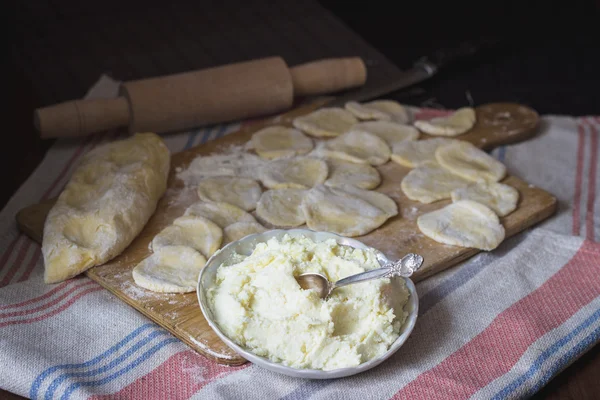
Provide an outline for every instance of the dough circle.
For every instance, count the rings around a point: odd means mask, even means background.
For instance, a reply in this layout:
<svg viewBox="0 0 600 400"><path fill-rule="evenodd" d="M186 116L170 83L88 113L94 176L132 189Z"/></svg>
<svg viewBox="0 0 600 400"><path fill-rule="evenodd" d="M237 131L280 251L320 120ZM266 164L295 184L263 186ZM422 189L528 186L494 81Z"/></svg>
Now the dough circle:
<svg viewBox="0 0 600 400"><path fill-rule="evenodd" d="M473 181L487 181L496 182L502 179L506 173L506 167L487 153L468 142L462 141L457 141L447 146L442 146L436 150L435 155L437 162L445 168L454 173L466 179Z"/></svg>
<svg viewBox="0 0 600 400"><path fill-rule="evenodd" d="M409 168L414 168L426 162L437 162L435 156L435 151L440 147L453 143L454 139L436 138L416 141L404 141L393 146L391 157L392 161Z"/></svg>
<svg viewBox="0 0 600 400"><path fill-rule="evenodd" d="M282 126L272 126L260 130L252 135L251 143L252 147L260 157L267 159L273 159L306 154L310 152L314 146L312 139L306 136L300 131L296 129L289 128Z"/></svg>
<svg viewBox="0 0 600 400"><path fill-rule="evenodd" d="M333 108L326 108L314 111L304 116L297 117L293 121L293 126L298 129L312 136L319 137L332 137L337 136L349 130L352 126L358 122L352 113L341 108L331 107Z"/></svg>
<svg viewBox="0 0 600 400"><path fill-rule="evenodd" d="M251 211L255 208L256 204L260 197L262 190L257 182L252 179L222 176L205 178L198 183L197 192L200 199L205 201L224 202L234 205L246 211Z"/></svg>
<svg viewBox="0 0 600 400"><path fill-rule="evenodd" d="M456 175L445 169L438 164L433 162L427 162L412 170L404 177L401 183L401 188L405 195L411 200L417 201L428 204L440 200L450 198L453 190L468 186L471 182Z"/></svg>
<svg viewBox="0 0 600 400"><path fill-rule="evenodd" d="M221 228L213 222L201 216L183 216L174 220L172 224L166 227L154 237L151 243L151 247L152 251L156 252L165 247L174 246L185 246L193 249L199 252L209 259L220 246L223 238L223 232Z"/></svg>
<svg viewBox="0 0 600 400"><path fill-rule="evenodd" d="M168 293L182 293L195 292L200 272L206 262L206 258L196 251L186 246L168 246L162 248L145 259L140 262L132 271L132 275L136 285L155 292Z"/></svg>
<svg viewBox="0 0 600 400"><path fill-rule="evenodd" d="M469 107L465 107L458 110L449 116L433 118L430 120L423 120L417 121L413 124L421 131L431 135L444 136L457 136L466 132L472 128L476 121L475 109Z"/></svg>
<svg viewBox="0 0 600 400"><path fill-rule="evenodd" d="M302 200L308 191L301 189L276 189L274 190L269 190L263 193L257 205L256 212L257 217L261 220L276 227L296 227L305 223L305 218L301 208Z"/></svg>
<svg viewBox="0 0 600 400"><path fill-rule="evenodd" d="M444 244L488 250L493 250L502 242L505 236L504 227L500 224L498 216L489 208L479 203L468 200L462 200L455 203L450 204L443 208L421 215L417 220L417 225L423 234L436 241Z"/></svg>
<svg viewBox="0 0 600 400"><path fill-rule="evenodd" d="M322 183L327 179L328 169L326 162L320 159L305 157L296 157L296 158L276 160L270 162L263 167L259 173L260 179L264 186L270 189L281 189L288 188L307 189Z"/></svg>
<svg viewBox="0 0 600 400"><path fill-rule="evenodd" d="M473 183L468 186L452 191L451 196L453 202L457 202L461 200L471 200L482 204L488 207L501 217L509 214L517 208L517 204L519 197L519 192L511 186L505 184L493 182L480 182Z"/></svg>
<svg viewBox="0 0 600 400"><path fill-rule="evenodd" d="M223 202L207 202L199 201L189 206L183 215L198 216L206 218L213 222L220 227L223 228L236 222L256 222L255 218L252 215L240 208L231 204Z"/></svg>
<svg viewBox="0 0 600 400"><path fill-rule="evenodd" d="M325 156L356 163L360 163L374 165L381 165L387 162L390 157L391 151L386 142L375 135L366 132L356 131L350 131L324 143L321 152Z"/></svg>
<svg viewBox="0 0 600 400"><path fill-rule="evenodd" d="M386 142L391 147L405 141L412 141L417 140L420 134L418 130L412 126L399 124L397 123L385 121L368 121L366 122L358 123L351 128L352 131L363 131L377 136Z"/></svg>
<svg viewBox="0 0 600 400"><path fill-rule="evenodd" d="M264 231L268 230L263 226L257 222L237 222L230 225L224 229L225 239L225 244L233 242L251 234L266 232Z"/></svg>
<svg viewBox="0 0 600 400"><path fill-rule="evenodd" d="M391 121L403 124L408 124L411 120L411 116L407 109L396 101L388 100L376 100L367 103L349 102L345 104L345 108L354 114L357 118L365 120L373 119L380 120Z"/></svg>
<svg viewBox="0 0 600 400"><path fill-rule="evenodd" d="M381 177L377 169L367 164L359 164L330 158L327 161L329 172L328 178L325 182L325 185L334 187L349 184L362 189L375 189L381 182Z"/></svg>
<svg viewBox="0 0 600 400"><path fill-rule="evenodd" d="M398 214L398 209L396 204L392 199L381 193L359 189L349 185L337 188L320 185L307 192L302 203L302 208L309 228L316 231L326 231L349 237L364 235L383 225L389 218Z"/></svg>

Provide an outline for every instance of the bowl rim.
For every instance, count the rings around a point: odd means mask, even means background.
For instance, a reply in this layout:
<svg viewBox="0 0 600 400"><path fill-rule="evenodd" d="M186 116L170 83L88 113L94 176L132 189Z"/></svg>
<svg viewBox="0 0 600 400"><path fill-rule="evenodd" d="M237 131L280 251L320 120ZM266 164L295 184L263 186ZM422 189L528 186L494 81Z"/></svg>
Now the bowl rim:
<svg viewBox="0 0 600 400"><path fill-rule="evenodd" d="M219 269L220 265L214 267L215 260L220 254L237 246L241 243L253 240L262 236L270 236L260 243L277 236L291 233L295 235L308 234L313 241L315 235L327 236L326 240L333 237L340 244L349 245L356 248L368 248L376 250L380 262L390 261L382 252L355 239L342 236L331 232L315 231L307 229L296 228L294 229L275 229L249 235L228 244L213 254L208 260L199 275L196 292L200 308L206 321L221 340L245 359L266 369L289 376L311 379L330 379L351 376L375 367L393 355L407 340L415 326L419 309L419 300L415 285L410 278L403 278L410 295L408 303L404 306L408 314L401 328L401 333L384 354L353 367L347 367L330 370L308 369L301 369L286 366L250 352L234 342L222 332L212 317L212 313L205 295L204 287L202 283L205 273L212 268Z"/></svg>

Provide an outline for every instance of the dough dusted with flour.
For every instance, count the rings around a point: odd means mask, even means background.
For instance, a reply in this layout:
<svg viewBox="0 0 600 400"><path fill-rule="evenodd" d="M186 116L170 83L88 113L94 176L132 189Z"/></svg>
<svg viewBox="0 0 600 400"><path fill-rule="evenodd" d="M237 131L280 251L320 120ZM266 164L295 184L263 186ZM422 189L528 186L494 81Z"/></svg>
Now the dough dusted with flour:
<svg viewBox="0 0 600 400"><path fill-rule="evenodd" d="M502 242L505 236L505 231L496 213L489 208L479 203L468 200L462 200L437 210L421 215L417 220L417 225L423 234L436 241L444 244L488 250L493 250Z"/></svg>
<svg viewBox="0 0 600 400"><path fill-rule="evenodd" d="M84 156L55 204L50 211L45 222L42 246L45 270L45 283L56 283L73 277L94 266L103 264L121 253L140 232L156 209L158 200L165 193L170 163L170 153L160 137L152 133L145 133L98 147Z"/></svg>
<svg viewBox="0 0 600 400"><path fill-rule="evenodd" d="M242 238L251 234L266 232L264 231L268 230L263 226L257 222L237 222L230 225L224 229L225 239L224 244L236 241Z"/></svg>
<svg viewBox="0 0 600 400"><path fill-rule="evenodd" d="M330 187L323 185L319 185L309 191L305 196L302 203L302 207L308 226L311 230L333 232L343 236L351 237L367 234L385 223L388 219L398 214L398 209L396 203L386 195L376 192L359 189L349 185L341 187Z"/></svg>
<svg viewBox="0 0 600 400"><path fill-rule="evenodd" d="M345 108L348 110L358 118L364 120L369 120L373 119L378 120L391 121L403 124L406 124L410 122L412 118L408 110L396 101L388 100L377 100L366 103L350 102L345 104Z"/></svg>
<svg viewBox="0 0 600 400"><path fill-rule="evenodd" d="M186 169L178 169L177 176L186 186L196 186L204 179L209 178L227 176L254 179L258 179L257 172L267 161L256 155L244 152L242 148L238 147L229 150L227 153L195 157Z"/></svg>
<svg viewBox="0 0 600 400"><path fill-rule="evenodd" d="M324 143L318 151L327 157L335 158L356 163L375 165L381 165L385 163L389 160L391 151L386 142L375 135L366 132L356 131L350 131Z"/></svg>
<svg viewBox="0 0 600 400"><path fill-rule="evenodd" d="M369 133L379 137L387 143L391 147L405 141L413 141L417 140L420 134L418 130L412 126L399 124L397 123L385 121L368 121L366 122L358 123L351 128L352 131L360 131Z"/></svg>
<svg viewBox="0 0 600 400"><path fill-rule="evenodd" d="M446 146L442 146L436 150L435 156L438 163L453 173L471 181L481 181L496 182L502 179L506 173L506 167L487 153L468 142L462 141L458 141Z"/></svg>
<svg viewBox="0 0 600 400"><path fill-rule="evenodd" d="M198 216L206 218L222 228L223 228L236 222L256 222L255 218L252 215L240 208L231 204L223 202L207 202L199 201L189 206L183 215Z"/></svg>
<svg viewBox="0 0 600 400"><path fill-rule="evenodd" d="M320 159L305 157L296 157L296 158L276 160L272 161L263 167L260 173L260 179L264 186L270 189L279 189L290 188L307 189L322 183L326 180L328 173L328 168L326 162Z"/></svg>
<svg viewBox="0 0 600 400"><path fill-rule="evenodd" d="M488 207L501 217L509 214L517 208L517 204L519 197L519 192L511 186L505 184L493 182L480 182L473 183L468 186L452 191L451 196L453 202L457 202L463 200L471 200L482 204Z"/></svg>
<svg viewBox="0 0 600 400"><path fill-rule="evenodd" d="M214 177L204 179L200 181L197 188L197 192L200 199L205 201L224 202L234 205L246 211L250 211L254 210L262 192L260 186L256 181L247 178L225 177Z"/></svg>
<svg viewBox="0 0 600 400"><path fill-rule="evenodd" d="M213 222L201 216L183 216L174 220L172 224L166 227L154 237L151 243L151 247L152 251L156 252L165 247L174 246L185 246L193 249L201 253L207 258L213 255L220 246L223 238L223 232L221 228Z"/></svg>
<svg viewBox="0 0 600 400"><path fill-rule="evenodd" d="M409 199L423 203L431 203L440 200L450 198L453 190L468 186L471 182L456 175L445 169L438 164L433 162L426 162L409 172L403 179L401 183L401 188L404 193Z"/></svg>
<svg viewBox="0 0 600 400"><path fill-rule="evenodd" d="M277 227L296 227L305 223L305 217L301 207L302 201L308 191L301 189L277 189L264 192L261 197L257 205L256 212L258 218L262 221Z"/></svg>
<svg viewBox="0 0 600 400"><path fill-rule="evenodd" d="M457 136L467 132L473 127L476 121L476 114L474 108L466 107L458 110L449 116L445 117L438 117L426 121L424 120L417 121L413 124L421 131L431 135L444 136Z"/></svg>
<svg viewBox="0 0 600 400"><path fill-rule="evenodd" d="M312 139L304 135L301 131L281 126L272 126L260 130L253 134L251 141L252 147L260 157L267 159L273 159L306 154L310 152L314 146Z"/></svg>
<svg viewBox="0 0 600 400"><path fill-rule="evenodd" d="M329 172L328 178L325 182L325 185L335 187L349 184L362 189L375 189L381 182L381 177L377 169L368 164L359 164L330 158L327 161Z"/></svg>
<svg viewBox="0 0 600 400"><path fill-rule="evenodd" d="M293 120L293 126L298 129L312 136L319 137L332 137L337 136L349 130L352 126L358 122L352 113L341 108L332 107L316 110L304 116L298 117Z"/></svg>
<svg viewBox="0 0 600 400"><path fill-rule="evenodd" d="M391 157L392 161L409 168L414 168L426 162L436 162L435 153L438 148L452 143L455 141L451 139L439 138L415 141L404 141L393 146Z"/></svg>
<svg viewBox="0 0 600 400"><path fill-rule="evenodd" d="M206 258L196 251L186 246L168 246L161 249L140 262L132 271L132 275L136 285L155 292L166 293L182 293L195 292L200 272L206 263Z"/></svg>

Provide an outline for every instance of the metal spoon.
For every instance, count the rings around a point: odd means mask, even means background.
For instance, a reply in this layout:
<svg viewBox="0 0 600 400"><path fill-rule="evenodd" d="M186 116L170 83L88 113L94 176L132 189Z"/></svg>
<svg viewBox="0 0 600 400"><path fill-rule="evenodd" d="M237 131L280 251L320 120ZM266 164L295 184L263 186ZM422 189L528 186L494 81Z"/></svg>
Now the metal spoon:
<svg viewBox="0 0 600 400"><path fill-rule="evenodd" d="M396 276L408 277L421 267L423 260L422 256L411 253L409 253L400 260L395 262L391 262L385 265L381 268L368 271L353 275L347 277L332 283L323 275L318 273L306 273L295 277L301 288L306 290L313 289L318 291L320 297L324 299L328 297L335 288L375 279L398 277Z"/></svg>

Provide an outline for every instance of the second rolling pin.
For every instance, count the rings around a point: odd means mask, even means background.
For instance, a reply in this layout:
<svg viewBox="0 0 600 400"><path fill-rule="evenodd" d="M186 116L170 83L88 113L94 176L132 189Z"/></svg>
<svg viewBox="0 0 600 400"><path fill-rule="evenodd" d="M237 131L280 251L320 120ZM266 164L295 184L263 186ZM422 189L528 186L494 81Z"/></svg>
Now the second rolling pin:
<svg viewBox="0 0 600 400"><path fill-rule="evenodd" d="M70 101L35 110L34 123L42 138L80 136L121 127L128 127L130 132L151 131L161 133L182 130L217 123L272 114L290 108L295 96L317 95L334 92L363 85L366 80L366 67L359 57L320 60L290 68L280 56L261 59L166 76L126 82L121 85L120 96L114 99L84 100Z"/></svg>

